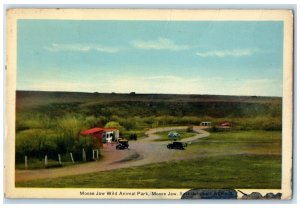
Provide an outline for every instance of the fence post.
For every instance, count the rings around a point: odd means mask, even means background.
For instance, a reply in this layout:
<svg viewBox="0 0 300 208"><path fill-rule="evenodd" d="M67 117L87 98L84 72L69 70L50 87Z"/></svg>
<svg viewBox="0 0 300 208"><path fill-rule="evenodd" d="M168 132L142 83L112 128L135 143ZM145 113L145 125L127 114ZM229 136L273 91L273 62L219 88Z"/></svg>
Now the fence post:
<svg viewBox="0 0 300 208"><path fill-rule="evenodd" d="M27 169L28 168L28 164L27 155L25 155L25 168Z"/></svg>
<svg viewBox="0 0 300 208"><path fill-rule="evenodd" d="M45 167L47 167L48 161L47 159L47 155L45 155Z"/></svg>
<svg viewBox="0 0 300 208"><path fill-rule="evenodd" d="M85 161L86 161L86 154L84 148L82 150L82 160Z"/></svg>
<svg viewBox="0 0 300 208"><path fill-rule="evenodd" d="M96 151L97 159L99 159L99 150L97 149Z"/></svg>
<svg viewBox="0 0 300 208"><path fill-rule="evenodd" d="M62 164L61 160L61 156L62 155L58 154L58 158L60 166Z"/></svg>
<svg viewBox="0 0 300 208"><path fill-rule="evenodd" d="M93 148L92 153L92 157L94 161L95 159L95 154L94 156L95 150Z"/></svg>
<svg viewBox="0 0 300 208"><path fill-rule="evenodd" d="M74 161L72 153L70 153L70 155L72 163L74 163Z"/></svg>

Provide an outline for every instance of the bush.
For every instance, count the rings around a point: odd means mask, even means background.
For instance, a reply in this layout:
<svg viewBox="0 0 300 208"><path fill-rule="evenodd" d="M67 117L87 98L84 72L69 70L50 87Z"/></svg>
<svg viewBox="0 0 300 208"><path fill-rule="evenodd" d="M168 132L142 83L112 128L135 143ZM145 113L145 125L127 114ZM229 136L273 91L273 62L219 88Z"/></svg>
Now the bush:
<svg viewBox="0 0 300 208"><path fill-rule="evenodd" d="M186 130L188 132L193 132L193 126L189 126Z"/></svg>
<svg viewBox="0 0 300 208"><path fill-rule="evenodd" d="M87 128L95 127L99 121L98 120L95 116L87 116L84 121L85 126L89 127Z"/></svg>
<svg viewBox="0 0 300 208"><path fill-rule="evenodd" d="M43 158L45 154L50 158L57 157L58 152L57 149L57 134L56 134L52 131L48 130L34 129L29 129L31 130L26 130L16 134L16 161L23 161L23 159L25 155L39 158Z"/></svg>
<svg viewBox="0 0 300 208"><path fill-rule="evenodd" d="M106 123L105 128L115 128L119 130L120 132L120 133L124 131L124 127L119 124L120 123L113 121L109 121L111 122Z"/></svg>

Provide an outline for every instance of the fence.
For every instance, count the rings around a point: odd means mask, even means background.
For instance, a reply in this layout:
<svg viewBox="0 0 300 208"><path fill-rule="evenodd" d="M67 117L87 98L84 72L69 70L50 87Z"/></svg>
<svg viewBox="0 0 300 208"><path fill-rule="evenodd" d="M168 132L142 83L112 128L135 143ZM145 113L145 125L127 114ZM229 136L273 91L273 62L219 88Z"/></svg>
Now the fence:
<svg viewBox="0 0 300 208"><path fill-rule="evenodd" d="M74 159L74 156L72 152L63 155L59 154L57 154L57 158L56 159L52 158L49 160L48 155L45 155L43 159L42 160L38 160L35 158L29 159L28 155L24 155L24 167L25 169L32 168L42 168L61 167L67 165L83 162L92 161L96 161L101 157L100 150L101 149L92 149L92 151L87 151L83 148L81 152L81 155L80 159L77 155L77 160ZM23 167L17 166L21 169Z"/></svg>

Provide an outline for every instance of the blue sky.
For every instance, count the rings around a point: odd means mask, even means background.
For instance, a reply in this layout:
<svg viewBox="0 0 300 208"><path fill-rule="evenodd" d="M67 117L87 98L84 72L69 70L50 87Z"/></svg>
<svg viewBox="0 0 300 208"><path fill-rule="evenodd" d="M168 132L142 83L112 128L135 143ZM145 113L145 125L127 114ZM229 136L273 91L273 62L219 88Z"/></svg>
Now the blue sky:
<svg viewBox="0 0 300 208"><path fill-rule="evenodd" d="M56 20L18 20L17 51L17 90L32 90L98 92L112 92L127 93L133 91L140 93L166 93L199 94L240 95L276 96L282 96L283 38L283 23L279 21L150 21L78 21Z"/></svg>

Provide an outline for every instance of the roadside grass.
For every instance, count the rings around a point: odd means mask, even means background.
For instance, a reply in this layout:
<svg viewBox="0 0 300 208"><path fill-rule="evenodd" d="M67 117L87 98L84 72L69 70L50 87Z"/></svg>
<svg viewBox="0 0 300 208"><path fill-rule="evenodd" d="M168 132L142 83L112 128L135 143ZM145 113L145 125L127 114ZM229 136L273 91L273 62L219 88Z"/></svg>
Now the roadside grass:
<svg viewBox="0 0 300 208"><path fill-rule="evenodd" d="M201 141L208 141L233 142L281 142L281 131L272 131L256 130L240 131L236 130L238 131L226 131L211 133L212 134L208 137L201 139Z"/></svg>
<svg viewBox="0 0 300 208"><path fill-rule="evenodd" d="M27 169L34 169L51 168L55 168L62 167L66 165L65 163L61 165L58 161L50 160L48 160L47 165L48 166L45 166L44 161L45 160L31 159L33 160L28 160L28 165ZM16 169L26 169L24 163L19 163L17 164L16 165Z"/></svg>
<svg viewBox="0 0 300 208"><path fill-rule="evenodd" d="M255 155L239 154L237 155L228 155L209 157L204 157L187 161L167 162L137 167L127 168L81 175L70 176L51 179L44 179L32 181L16 183L16 187L46 187L61 188L65 187L72 188L248 188L257 189L261 188L268 189L279 189L281 186L281 155Z"/></svg>
<svg viewBox="0 0 300 208"><path fill-rule="evenodd" d="M168 134L170 131L158 132L159 133L155 133L160 136L160 138L155 140L156 141L173 141L177 140L176 141L191 137L195 136L197 134L194 132L188 132L185 130L176 130L176 132L180 134L180 137L178 138L170 138L169 139Z"/></svg>

